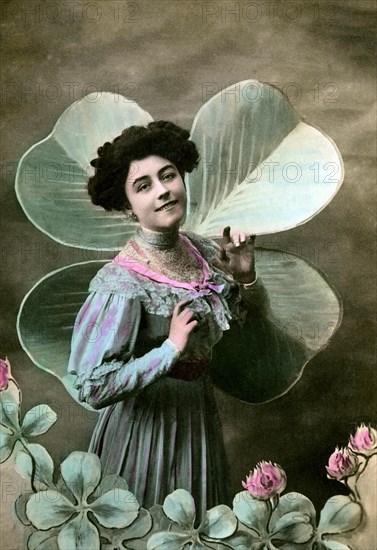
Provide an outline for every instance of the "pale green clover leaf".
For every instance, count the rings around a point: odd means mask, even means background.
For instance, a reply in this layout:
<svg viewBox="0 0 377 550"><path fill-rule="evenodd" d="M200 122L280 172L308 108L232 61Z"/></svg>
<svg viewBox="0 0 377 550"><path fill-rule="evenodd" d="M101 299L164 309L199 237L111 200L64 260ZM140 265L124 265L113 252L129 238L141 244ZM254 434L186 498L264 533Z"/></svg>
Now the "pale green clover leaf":
<svg viewBox="0 0 377 550"><path fill-rule="evenodd" d="M153 535L157 533L169 531L170 532L182 532L182 528L177 524L173 523L165 514L162 505L156 504L150 507L148 511L152 521L152 526L146 535L140 537L136 540L127 540L127 546L133 550L146 550L147 546L147 542L151 537ZM105 545L104 549L108 550ZM102 536L102 529L101 534Z"/></svg>
<svg viewBox="0 0 377 550"><path fill-rule="evenodd" d="M349 546L334 540L324 540L322 541L318 541L314 542L314 543L311 550L352 550Z"/></svg>
<svg viewBox="0 0 377 550"><path fill-rule="evenodd" d="M21 393L17 384L13 379L9 379L8 387L0 395L0 462L5 462L11 455L17 443L21 442L24 446L27 442L27 438L37 436L44 433L56 422L57 416L55 412L46 404L37 405L27 412L21 426L21 412L20 408L21 398Z"/></svg>
<svg viewBox="0 0 377 550"><path fill-rule="evenodd" d="M61 465L61 472L62 478L75 499L74 502L62 493L53 489L38 492L29 499L26 508L26 514L33 526L40 530L45 530L65 525L60 531L58 537L59 550L70 550L74 548L78 550L100 550L100 536L96 526L87 516L91 512L99 524L106 528L124 528L131 524L138 517L139 505L132 493L124 489L114 488L107 491L90 502L90 498L101 481L101 465L97 454L76 451L70 454Z"/></svg>
<svg viewBox="0 0 377 550"><path fill-rule="evenodd" d="M336 495L328 500L321 512L319 524L316 533L316 537L313 548L317 550L346 550L348 546L333 540L326 539L326 535L334 535L354 530L360 525L362 518L362 508L360 504L351 500L350 496L342 495Z"/></svg>
<svg viewBox="0 0 377 550"><path fill-rule="evenodd" d="M0 462L3 462L8 459L12 452L17 439L14 435L20 431L20 409L21 393L17 383L12 379L7 380L7 387L0 394Z"/></svg>
<svg viewBox="0 0 377 550"><path fill-rule="evenodd" d="M251 548L260 549L269 548L275 543L288 543L292 549L297 544L307 543L313 535L313 524L315 516L314 506L305 496L298 493L289 493L283 496L273 512L269 501L256 499L247 490L236 495L233 502L233 509L240 522L249 529L248 537L245 532L242 536L247 541Z"/></svg>
<svg viewBox="0 0 377 550"><path fill-rule="evenodd" d="M230 508L224 505L219 505L207 511L201 523L197 529L194 527L195 517L195 504L192 496L185 489L178 489L166 497L163 505L163 509L166 515L173 523L178 525L181 529L177 532L165 531L154 534L148 539L147 550L175 550L182 549L189 545L191 550L198 550L205 549L210 546L205 543L212 540L216 543L216 539L224 539L231 536L235 531L237 527L237 520L234 514Z"/></svg>
<svg viewBox="0 0 377 550"><path fill-rule="evenodd" d="M255 499L248 491L242 491L236 495L233 501L233 509L235 514L241 523L248 527L254 536L260 538L266 537L268 533L268 525L270 514L269 505L268 501Z"/></svg>
<svg viewBox="0 0 377 550"><path fill-rule="evenodd" d="M24 449L21 450L17 453L15 461L15 468L20 475L26 479L30 480L32 479L41 483L48 487L53 486L53 472L54 468L53 459L45 448L38 444L27 444Z"/></svg>
<svg viewBox="0 0 377 550"><path fill-rule="evenodd" d="M301 545L310 540L314 532L316 517L316 512L313 504L307 497L300 493L294 492L290 492L281 497L277 506L271 516L269 524L270 537L273 542L282 541L286 542L291 548L297 544Z"/></svg>
<svg viewBox="0 0 377 550"><path fill-rule="evenodd" d="M29 537L27 541L27 546L28 550L59 550L58 541L59 528L53 528L46 531L36 531L32 533Z"/></svg>
<svg viewBox="0 0 377 550"><path fill-rule="evenodd" d="M130 525L122 529L107 529L100 526L101 548L103 550L125 550L130 548L134 548L133 543L135 539L139 539L148 534L152 527L152 518L149 512L144 509L140 509L137 519Z"/></svg>

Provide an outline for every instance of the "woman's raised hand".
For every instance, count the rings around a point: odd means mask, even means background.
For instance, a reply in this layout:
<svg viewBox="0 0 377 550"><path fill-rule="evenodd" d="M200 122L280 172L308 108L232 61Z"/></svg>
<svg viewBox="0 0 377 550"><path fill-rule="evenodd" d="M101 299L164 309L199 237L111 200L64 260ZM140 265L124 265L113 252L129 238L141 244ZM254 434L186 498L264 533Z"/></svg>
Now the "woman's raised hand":
<svg viewBox="0 0 377 550"><path fill-rule="evenodd" d="M256 277L254 259L254 249L255 235L251 235L241 232L236 232L231 234L231 228L228 226L224 228L221 246L220 261L224 270L232 275L235 281L242 284L246 284L254 281Z"/></svg>
<svg viewBox="0 0 377 550"><path fill-rule="evenodd" d="M198 324L195 314L190 308L185 306L193 300L185 300L180 302L175 306L171 320L169 334L168 338L178 347L181 352L185 351L190 334Z"/></svg>

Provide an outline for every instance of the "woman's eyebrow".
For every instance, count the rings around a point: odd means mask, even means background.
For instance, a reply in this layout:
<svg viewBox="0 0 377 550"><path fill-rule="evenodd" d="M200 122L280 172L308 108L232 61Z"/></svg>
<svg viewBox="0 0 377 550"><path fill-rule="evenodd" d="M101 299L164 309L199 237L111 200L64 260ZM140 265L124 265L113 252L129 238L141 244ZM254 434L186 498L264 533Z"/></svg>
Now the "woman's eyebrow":
<svg viewBox="0 0 377 550"><path fill-rule="evenodd" d="M163 167L158 171L158 175L161 176L163 172L167 169L172 169L176 170L176 167L174 165L170 164L167 165Z"/></svg>
<svg viewBox="0 0 377 550"><path fill-rule="evenodd" d="M149 181L150 177L148 175L144 175L137 178L133 181L132 186L133 187L139 182L142 180L148 179Z"/></svg>
<svg viewBox="0 0 377 550"><path fill-rule="evenodd" d="M173 165L169 164L162 167L162 168L158 170L158 176L161 177L162 173L167 169L172 169L176 170L176 167ZM136 184L142 180L149 179L150 179L150 176L148 175L144 175L137 178L135 179L132 184L132 188Z"/></svg>

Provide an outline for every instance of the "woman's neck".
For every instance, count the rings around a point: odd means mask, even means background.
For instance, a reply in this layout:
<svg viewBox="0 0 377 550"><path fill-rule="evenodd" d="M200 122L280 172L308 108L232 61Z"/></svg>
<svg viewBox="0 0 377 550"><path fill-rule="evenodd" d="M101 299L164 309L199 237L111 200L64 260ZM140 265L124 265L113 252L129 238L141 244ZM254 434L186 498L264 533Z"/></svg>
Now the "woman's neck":
<svg viewBox="0 0 377 550"><path fill-rule="evenodd" d="M160 250L174 248L178 244L179 240L179 227L177 226L168 231L157 231L145 228L140 226L137 231L138 237L142 240L144 244L148 245L153 248L162 249Z"/></svg>

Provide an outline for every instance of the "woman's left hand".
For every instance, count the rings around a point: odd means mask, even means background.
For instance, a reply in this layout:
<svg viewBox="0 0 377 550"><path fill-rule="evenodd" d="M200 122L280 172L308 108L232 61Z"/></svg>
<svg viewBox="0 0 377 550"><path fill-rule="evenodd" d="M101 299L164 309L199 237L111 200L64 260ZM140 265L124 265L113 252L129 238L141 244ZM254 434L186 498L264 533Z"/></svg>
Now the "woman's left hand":
<svg viewBox="0 0 377 550"><path fill-rule="evenodd" d="M236 232L231 234L231 229L229 226L224 228L223 235L223 240L221 244L221 251L220 258L221 264L224 270L233 276L234 280L239 283L244 284L250 283L254 281L256 277L254 261L254 249L255 235L251 235L241 232Z"/></svg>

